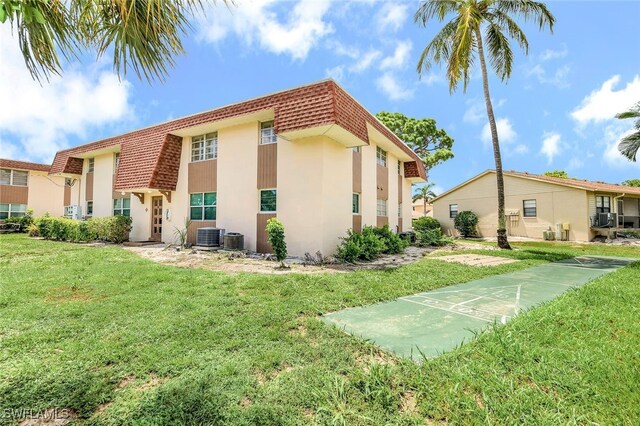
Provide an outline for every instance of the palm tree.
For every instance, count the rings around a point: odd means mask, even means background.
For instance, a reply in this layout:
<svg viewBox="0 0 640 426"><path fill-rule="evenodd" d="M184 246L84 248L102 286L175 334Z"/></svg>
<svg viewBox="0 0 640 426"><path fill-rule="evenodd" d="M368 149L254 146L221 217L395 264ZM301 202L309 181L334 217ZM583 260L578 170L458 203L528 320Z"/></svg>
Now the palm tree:
<svg viewBox="0 0 640 426"><path fill-rule="evenodd" d="M485 102L492 139L496 171L498 199L498 247L506 249L511 249L507 239L504 193L504 184L501 155L495 119L489 89L485 51L489 57L490 65L503 82L509 79L512 71L513 53L507 37L515 40L526 54L528 50L528 42L524 33L513 18L520 17L526 22L533 19L541 30L547 26L552 33L555 18L548 10L544 3L527 0L426 0L420 6L415 15L415 21L423 26L433 19L441 22L452 13L453 19L446 24L424 49L417 66L418 73L427 72L433 63L445 63L447 67L447 74L450 92L453 92L462 80L464 92L467 88L471 72L477 56L479 60L482 77Z"/></svg>
<svg viewBox="0 0 640 426"><path fill-rule="evenodd" d="M418 188L417 192L412 196L412 201L415 202L419 200L423 200L423 216L426 216L426 206L431 200L437 196L431 188L436 184L432 182L430 182Z"/></svg>
<svg viewBox="0 0 640 426"><path fill-rule="evenodd" d="M191 28L190 20L195 14L204 12L204 0L159 1L151 0L47 0L0 0L0 23L8 22L16 33L26 66L34 79L48 78L53 74L60 74L62 69L58 52L66 59L77 58L81 48L97 52L98 57L108 51L113 51L113 66L120 76L125 75L128 67L132 68L141 79L143 75L149 82L156 78L163 80L167 73L168 66L174 66L174 56L184 53L181 37ZM221 0L225 3L233 0Z"/></svg>
<svg viewBox="0 0 640 426"><path fill-rule="evenodd" d="M628 135L622 138L618 146L619 151L630 160L635 162L637 153L640 149L640 101L637 104L627 111L616 115L616 118L623 119L636 118L634 126L635 131Z"/></svg>

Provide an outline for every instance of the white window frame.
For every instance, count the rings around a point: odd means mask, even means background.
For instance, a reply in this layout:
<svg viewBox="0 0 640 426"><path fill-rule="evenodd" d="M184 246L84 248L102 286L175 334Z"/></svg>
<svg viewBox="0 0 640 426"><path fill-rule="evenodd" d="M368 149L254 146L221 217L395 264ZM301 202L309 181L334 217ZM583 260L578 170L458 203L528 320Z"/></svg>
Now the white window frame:
<svg viewBox="0 0 640 426"><path fill-rule="evenodd" d="M277 203L278 205L277 198L277 188L262 188L264 189L260 189L258 193L259 213L267 213L265 214L272 213L276 213L277 211ZM276 209L274 210L262 210L262 193L267 191L274 191L275 193L276 205Z"/></svg>
<svg viewBox="0 0 640 426"><path fill-rule="evenodd" d="M456 218L459 211L459 205L454 203L455 204L449 204L449 218L451 219L455 219L455 216ZM451 208L454 206L455 206L455 210ZM455 215L454 213L455 211Z"/></svg>
<svg viewBox="0 0 640 426"><path fill-rule="evenodd" d="M387 167L387 151L386 151L379 147L376 147L376 160L377 164L382 166Z"/></svg>
<svg viewBox="0 0 640 426"><path fill-rule="evenodd" d="M264 145L268 144L277 143L277 136L275 132L274 121L268 121L266 122L260 122L260 145Z"/></svg>
<svg viewBox="0 0 640 426"><path fill-rule="evenodd" d="M11 169L7 169L3 168L4 169L0 169L5 172L9 172L9 179L8 183L1 183L0 181L0 184L5 185L14 186L27 187L29 182L29 171ZM16 173L18 173L25 174L26 178L25 183L23 184L17 184L15 181L15 177Z"/></svg>
<svg viewBox="0 0 640 426"><path fill-rule="evenodd" d="M376 204L376 215L379 217L387 217L388 215L388 204L387 200L379 199L377 199Z"/></svg>
<svg viewBox="0 0 640 426"><path fill-rule="evenodd" d="M398 161L398 171L397 169L398 175L403 176L402 169L403 162L399 160Z"/></svg>
<svg viewBox="0 0 640 426"><path fill-rule="evenodd" d="M92 200L88 200L87 202L86 200L86 215L87 217L91 217L93 214L93 202Z"/></svg>
<svg viewBox="0 0 640 426"><path fill-rule="evenodd" d="M118 152L114 154L114 171L117 171L119 167L120 159L120 153Z"/></svg>
<svg viewBox="0 0 640 426"><path fill-rule="evenodd" d="M611 197L607 195L596 195L595 198L596 212L597 214L604 213L610 213L612 210L611 201ZM598 211L598 209L600 209L604 210L605 208L609 210L607 211ZM608 200L608 204L606 207L605 204L605 199ZM599 206L597 201L601 201L601 205Z"/></svg>
<svg viewBox="0 0 640 426"><path fill-rule="evenodd" d="M95 168L95 158L89 158L88 160L87 173L93 173Z"/></svg>
<svg viewBox="0 0 640 426"><path fill-rule="evenodd" d="M113 216L120 215L128 217L131 217L131 203L130 198L115 198L117 199L113 199ZM124 207L124 200L129 200L129 207ZM117 200L121 200L120 203L120 207L116 206L117 202ZM128 211L128 215L123 214L126 211Z"/></svg>
<svg viewBox="0 0 640 426"><path fill-rule="evenodd" d="M523 217L526 218L536 218L537 216L537 199L524 199L523 202ZM527 213L527 209L534 209L534 214L532 215L528 215ZM533 202L533 207L529 206L528 208L526 202Z"/></svg>
<svg viewBox="0 0 640 426"><path fill-rule="evenodd" d="M213 221L217 220L217 191L210 191L206 192L195 192L189 194L189 216L190 220L198 222L203 221ZM214 204L205 204L205 194L215 194L215 200ZM197 204L199 205L192 204L191 199L192 195L202 195L202 204ZM193 208L201 209L201 219L195 219L191 216ZM213 219L207 219L205 213L207 208L213 208L214 212Z"/></svg>
<svg viewBox="0 0 640 426"><path fill-rule="evenodd" d="M6 209L0 208L0 216L2 216L2 213L6 213L7 217L5 218L16 217L21 217L25 215L27 210L27 204L9 203L0 203L0 206L7 206ZM6 218L0 219L0 220L4 220Z"/></svg>
<svg viewBox="0 0 640 426"><path fill-rule="evenodd" d="M352 213L355 215L360 215L361 213L361 197L360 193L354 192L352 195ZM354 197L357 197L357 205L353 203ZM353 208L355 205L356 207L355 212Z"/></svg>
<svg viewBox="0 0 640 426"><path fill-rule="evenodd" d="M218 153L218 131L205 134L193 136L191 139L191 162L196 162L217 159Z"/></svg>

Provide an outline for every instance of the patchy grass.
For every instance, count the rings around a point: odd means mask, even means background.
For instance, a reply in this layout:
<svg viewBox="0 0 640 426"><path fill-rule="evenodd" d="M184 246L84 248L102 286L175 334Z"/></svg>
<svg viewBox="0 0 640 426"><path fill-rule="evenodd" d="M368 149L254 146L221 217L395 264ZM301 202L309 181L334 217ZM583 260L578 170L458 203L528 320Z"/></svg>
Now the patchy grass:
<svg viewBox="0 0 640 426"><path fill-rule="evenodd" d="M477 340L447 354L418 365L380 351L374 346L321 323L316 317L322 313L385 300L581 254L600 254L639 257L638 249L533 243L513 244L522 250L511 252L473 250L478 253L518 258L518 263L482 268L429 259L393 270L319 275L236 275L159 265L116 247L98 248L28 239L21 235L0 236L0 417L0 423L19 423L7 417L10 410L64 408L78 414L75 424L346 424L573 423L638 424L640 413L640 263L634 263L478 336Z"/></svg>

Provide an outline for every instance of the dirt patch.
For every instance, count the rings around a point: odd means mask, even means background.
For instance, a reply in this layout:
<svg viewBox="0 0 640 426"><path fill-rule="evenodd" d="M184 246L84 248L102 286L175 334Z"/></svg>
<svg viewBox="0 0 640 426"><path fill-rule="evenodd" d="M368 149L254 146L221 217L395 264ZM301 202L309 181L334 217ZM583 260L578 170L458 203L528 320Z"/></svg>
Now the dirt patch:
<svg viewBox="0 0 640 426"><path fill-rule="evenodd" d="M434 257L434 259L450 262L459 263L471 266L495 266L517 262L518 260L514 259L495 256L472 254L457 254L459 255L454 255Z"/></svg>
<svg viewBox="0 0 640 426"><path fill-rule="evenodd" d="M304 263L304 259L295 258L287 259L286 264L291 267L287 269L278 268L278 262L267 260L259 256L248 256L241 253L221 253L186 249L177 251L175 247L156 246L130 247L123 247L124 249L135 253L143 257L158 263L185 268L195 268L225 272L230 274L245 273L276 274L276 275L294 273L312 274L325 273L342 273L359 270L378 270L398 267L416 262L435 249L431 248L408 247L403 253L395 255L385 255L372 262L360 262L352 265L342 264L309 265Z"/></svg>
<svg viewBox="0 0 640 426"><path fill-rule="evenodd" d="M71 286L73 287L60 287L49 290L48 293L49 295L44 300L48 302L53 302L62 303L76 301L89 301L99 299L79 288Z"/></svg>
<svg viewBox="0 0 640 426"><path fill-rule="evenodd" d="M239 403L240 406L245 409L252 405L252 401L248 396L244 396Z"/></svg>
<svg viewBox="0 0 640 426"><path fill-rule="evenodd" d="M401 404L400 409L401 413L404 413L412 415L417 413L417 402L415 394L413 391L406 391L401 396Z"/></svg>
<svg viewBox="0 0 640 426"><path fill-rule="evenodd" d="M19 423L19 426L62 426L67 424L78 417L76 412L67 408L50 408L38 413L32 413L25 419Z"/></svg>
<svg viewBox="0 0 640 426"><path fill-rule="evenodd" d="M356 365L364 371L368 373L369 371L369 366L373 364L388 365L396 365L396 358L389 354L376 348L369 352L360 354L356 358Z"/></svg>
<svg viewBox="0 0 640 426"><path fill-rule="evenodd" d="M151 373L148 380L143 383L139 385L134 387L135 390L140 391L144 391L157 387L161 385L167 381L167 378L156 376L158 375L152 374Z"/></svg>

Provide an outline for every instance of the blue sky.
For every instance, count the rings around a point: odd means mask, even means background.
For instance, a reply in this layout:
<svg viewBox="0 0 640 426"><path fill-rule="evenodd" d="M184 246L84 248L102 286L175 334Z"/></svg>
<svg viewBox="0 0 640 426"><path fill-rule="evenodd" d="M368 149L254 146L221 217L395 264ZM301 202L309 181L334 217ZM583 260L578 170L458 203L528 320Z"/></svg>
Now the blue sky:
<svg viewBox="0 0 640 426"><path fill-rule="evenodd" d="M411 20L418 1L312 1L238 0L230 12L223 5L210 8L207 18L194 21L194 30L185 41L186 55L178 58L165 83L148 84L130 73L121 82L112 71L109 58L85 57L81 63L66 64L64 74L41 86L31 80L6 24L0 27L0 79L4 86L0 94L0 156L49 163L57 150L290 87L332 77L372 112L397 111L413 117L431 117L455 139L455 158L431 170L431 179L441 191L493 166L479 71L475 72L467 92L450 94L441 69L434 68L419 80L415 67L420 51L442 25L435 22L423 29ZM506 85L492 76L490 83L500 134L505 168L536 173L563 168L573 177L614 182L640 177L640 163L631 163L617 155L616 142L633 124L612 117L640 99L640 49L637 43L637 23L640 19L640 2L555 1L546 3L557 19L554 34L540 33L534 25L522 23L530 43L529 55L516 54L512 77Z"/></svg>

